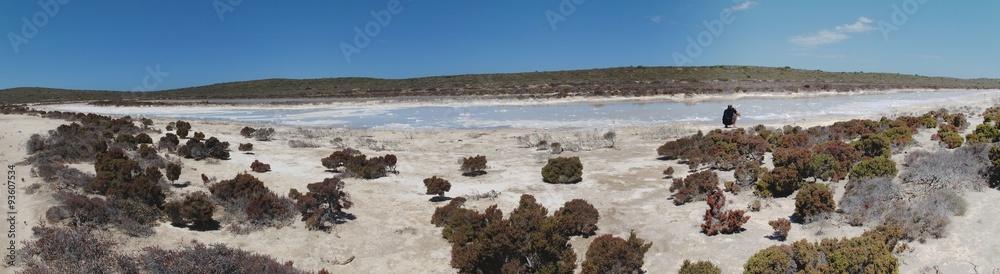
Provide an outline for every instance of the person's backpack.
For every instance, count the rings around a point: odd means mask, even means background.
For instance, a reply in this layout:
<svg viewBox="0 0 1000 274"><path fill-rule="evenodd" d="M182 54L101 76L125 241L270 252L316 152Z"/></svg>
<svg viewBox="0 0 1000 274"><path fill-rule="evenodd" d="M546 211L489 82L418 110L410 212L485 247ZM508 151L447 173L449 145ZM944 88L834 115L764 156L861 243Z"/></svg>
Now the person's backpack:
<svg viewBox="0 0 1000 274"><path fill-rule="evenodd" d="M723 123L726 125L728 125L733 124L733 120L735 112L736 111L730 111L730 109L728 109L724 111L723 119Z"/></svg>

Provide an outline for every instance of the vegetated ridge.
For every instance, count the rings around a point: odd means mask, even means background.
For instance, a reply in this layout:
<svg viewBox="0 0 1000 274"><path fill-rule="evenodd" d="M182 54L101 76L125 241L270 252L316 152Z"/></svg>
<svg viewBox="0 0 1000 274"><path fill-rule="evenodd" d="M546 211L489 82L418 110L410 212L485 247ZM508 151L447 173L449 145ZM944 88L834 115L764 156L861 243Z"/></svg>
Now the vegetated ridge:
<svg viewBox="0 0 1000 274"><path fill-rule="evenodd" d="M27 103L108 100L154 100L177 99L202 100L223 99L308 98L383 98L407 96L467 96L486 95L509 96L516 98L581 96L639 96L669 94L705 94L731 92L817 91L841 91L920 88L933 89L1000 89L1000 79L965 79L884 73L854 72L829 72L788 68L743 66L680 67L648 67L639 66L599 69L495 74L477 74L398 79L384 79L355 77L308 79L269 79L224 83L152 92L130 92L58 89L39 87L23 87L0 90L0 103Z"/></svg>

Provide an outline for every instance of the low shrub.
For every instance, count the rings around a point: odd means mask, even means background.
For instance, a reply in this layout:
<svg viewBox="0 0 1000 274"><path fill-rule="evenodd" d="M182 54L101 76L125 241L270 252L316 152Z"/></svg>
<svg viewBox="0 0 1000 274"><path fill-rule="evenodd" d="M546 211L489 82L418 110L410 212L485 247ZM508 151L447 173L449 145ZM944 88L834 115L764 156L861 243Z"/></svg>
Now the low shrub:
<svg viewBox="0 0 1000 274"><path fill-rule="evenodd" d="M801 188L795 198L795 204L794 217L803 223L809 223L816 217L833 212L836 208L832 193L827 185L823 184L807 184Z"/></svg>
<svg viewBox="0 0 1000 274"><path fill-rule="evenodd" d="M766 172L767 170L761 166L759 162L750 161L739 164L733 173L737 183L744 188L749 187L755 184L760 176Z"/></svg>
<svg viewBox="0 0 1000 274"><path fill-rule="evenodd" d="M166 178L171 181L175 181L179 179L179 177L181 174L182 170L182 166L179 164L172 162L167 165L166 172Z"/></svg>
<svg viewBox="0 0 1000 274"><path fill-rule="evenodd" d="M693 201L702 201L707 193L718 188L719 180L718 176L715 172L708 170L692 174L683 179L674 179L668 191L674 192L673 199L673 203L676 205L681 205Z"/></svg>
<svg viewBox="0 0 1000 274"><path fill-rule="evenodd" d="M260 141L270 141L273 137L275 130L272 128L262 128L253 132L253 136L255 140Z"/></svg>
<svg viewBox="0 0 1000 274"><path fill-rule="evenodd" d="M851 225L856 226L872 223L880 223L886 213L887 215L895 204L902 201L902 191L898 185L892 182L892 179L887 177L873 177L869 178L851 179L845 186L845 193L839 202L838 207L843 213L846 222Z"/></svg>
<svg viewBox="0 0 1000 274"><path fill-rule="evenodd" d="M242 143L238 145L238 150L242 152L249 152L253 151L253 144L251 143Z"/></svg>
<svg viewBox="0 0 1000 274"><path fill-rule="evenodd" d="M565 203L563 207L556 211L553 216L557 221L561 230L562 235L566 237L575 236L581 236L588 237L594 235L598 228L597 223L600 217L598 210L586 200L580 199L575 199Z"/></svg>
<svg viewBox="0 0 1000 274"><path fill-rule="evenodd" d="M894 273L898 272L899 263L894 253L895 248L902 236L902 228L891 226L879 226L873 230L867 231L858 237L847 239L825 239L817 243L811 243L803 239L790 245L777 245L766 248L751 256L744 266L744 273Z"/></svg>
<svg viewBox="0 0 1000 274"><path fill-rule="evenodd" d="M309 229L322 229L326 228L325 223L330 222L335 224L349 216L342 211L345 209L349 209L353 204L348 193L343 190L345 183L338 178L334 177L325 179L321 182L313 183L306 185L309 191L296 199L296 207L302 215Z"/></svg>
<svg viewBox="0 0 1000 274"><path fill-rule="evenodd" d="M772 153L774 166L787 168L796 171L799 178L807 178L811 176L811 162L813 157L810 151L804 148L778 148Z"/></svg>
<svg viewBox="0 0 1000 274"><path fill-rule="evenodd" d="M786 197L790 195L799 188L803 181L798 175L796 170L783 167L777 167L765 173L764 174L755 187L755 194L761 197L774 197L779 198Z"/></svg>
<svg viewBox="0 0 1000 274"><path fill-rule="evenodd" d="M240 130L240 135L246 138L252 138L255 132L257 130L248 126L246 126Z"/></svg>
<svg viewBox="0 0 1000 274"><path fill-rule="evenodd" d="M549 161L542 169L541 173L544 181L548 183L565 184L576 183L582 180L583 169L583 165L578 157L572 157L568 158L564 157L558 157L547 160Z"/></svg>
<svg viewBox="0 0 1000 274"><path fill-rule="evenodd" d="M666 178L672 178L675 171L673 167L669 167L663 170L663 174L665 177Z"/></svg>
<svg viewBox="0 0 1000 274"><path fill-rule="evenodd" d="M746 223L750 218L750 216L744 216L745 211L741 210L733 210L723 211L726 202L724 193L717 189L707 194L707 202L709 206L705 214L705 223L701 225L702 232L709 236L716 235L720 233L725 234L730 234L742 231L742 225Z"/></svg>
<svg viewBox="0 0 1000 274"><path fill-rule="evenodd" d="M478 155L473 157L463 158L460 170L462 171L464 176L475 176L479 175L484 174L487 167L487 161L486 156Z"/></svg>
<svg viewBox="0 0 1000 274"><path fill-rule="evenodd" d="M991 123L984 123L977 126L973 133L968 134L965 138L968 143L992 143L1000 141L1000 131Z"/></svg>
<svg viewBox="0 0 1000 274"><path fill-rule="evenodd" d="M233 200L239 198L247 198L255 194L265 193L269 191L259 179L247 173L237 174L233 179L223 180L208 187L213 196L223 201Z"/></svg>
<svg viewBox="0 0 1000 274"><path fill-rule="evenodd" d="M433 195L444 196L445 192L450 191L451 186L450 182L442 178L438 178L436 175L430 178L425 178L423 181L426 188L426 195Z"/></svg>
<svg viewBox="0 0 1000 274"><path fill-rule="evenodd" d="M991 166L989 156L989 146L984 144L977 144L964 146L953 150L938 150L933 152L915 151L908 154L904 160L906 168L900 172L899 177L903 184L918 188L919 192L926 193L933 189L947 188L956 191L964 191L969 190L980 191L987 187Z"/></svg>
<svg viewBox="0 0 1000 274"><path fill-rule="evenodd" d="M679 274L721 274L722 272L720 268L716 266L710 261L699 261L695 263L690 262L689 260L685 259L678 273Z"/></svg>
<svg viewBox="0 0 1000 274"><path fill-rule="evenodd" d="M228 247L223 244L215 244L208 246L193 240L191 244L179 250L165 250L158 247L148 247L142 250L142 255L137 258L143 269L150 273L278 273L301 274L310 273L293 267L291 260L283 264L269 256Z"/></svg>
<svg viewBox="0 0 1000 274"><path fill-rule="evenodd" d="M896 163L892 160L884 156L880 156L865 160L858 163L850 170L850 179L856 179L876 177L894 177L897 175L898 171L896 167Z"/></svg>
<svg viewBox="0 0 1000 274"><path fill-rule="evenodd" d="M952 149L962 146L964 139L958 132L956 128L948 126L942 127L938 130L937 135L939 139L939 144L947 148Z"/></svg>
<svg viewBox="0 0 1000 274"><path fill-rule="evenodd" d="M86 228L76 227L55 227L39 226L31 228L35 239L24 242L24 247L18 250L16 257L20 260L19 265L25 273L138 273L136 259L116 251L114 241L97 237Z"/></svg>
<svg viewBox="0 0 1000 274"><path fill-rule="evenodd" d="M135 141L140 144L152 144L153 142L152 138L147 134L145 133L140 133L135 136Z"/></svg>
<svg viewBox="0 0 1000 274"><path fill-rule="evenodd" d="M184 201L175 201L165 204L164 211L168 216L173 224L178 225L187 225L187 223L193 222L195 226L203 226L205 223L213 221L213 215L215 207L205 193L201 192L196 192L185 197Z"/></svg>
<svg viewBox="0 0 1000 274"><path fill-rule="evenodd" d="M269 164L265 164L257 160L255 160L250 166L251 170L255 171L256 172L262 173L270 171L271 169Z"/></svg>
<svg viewBox="0 0 1000 274"><path fill-rule="evenodd" d="M842 180L846 173L840 162L831 155L824 153L817 153L819 154L814 154L809 164L809 169L812 176L817 179L827 181L833 180L836 181Z"/></svg>
<svg viewBox="0 0 1000 274"><path fill-rule="evenodd" d="M891 143L889 139L882 135L868 134L869 135L864 135L857 141L852 142L851 144L857 151L861 153L862 157L872 158L880 156L889 157L891 156Z"/></svg>
<svg viewBox="0 0 1000 274"><path fill-rule="evenodd" d="M633 230L627 240L607 234L597 237L589 246L584 260L582 264L582 273L643 273L642 267L644 264L644 255L648 251L652 244L636 236Z"/></svg>
<svg viewBox="0 0 1000 274"><path fill-rule="evenodd" d="M749 161L761 162L765 153L770 149L769 143L761 136L747 134L743 128L731 131L714 130L705 135L699 132L695 135L670 141L661 146L657 150L658 155L668 160L677 159L687 160L689 166L693 169L702 164L707 164L711 167L725 171L734 169L741 163Z"/></svg>
<svg viewBox="0 0 1000 274"><path fill-rule="evenodd" d="M781 219L772 220L767 223L774 229L774 233L772 236L772 238L782 241L786 240L789 232L791 228L791 221L786 218L779 218Z"/></svg>

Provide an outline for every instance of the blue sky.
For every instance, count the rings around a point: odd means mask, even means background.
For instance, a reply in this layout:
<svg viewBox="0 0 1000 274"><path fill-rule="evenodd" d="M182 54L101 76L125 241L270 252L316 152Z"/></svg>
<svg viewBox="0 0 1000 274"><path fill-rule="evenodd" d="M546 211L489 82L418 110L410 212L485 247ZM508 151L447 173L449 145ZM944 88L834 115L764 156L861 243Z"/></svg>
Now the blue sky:
<svg viewBox="0 0 1000 274"><path fill-rule="evenodd" d="M472 1L463 0L279 1L220 0L208 1L94 1L44 0L40 1L4 1L0 6L0 30L6 39L0 46L0 89L24 86L112 90L160 90L226 82L270 78L315 78L357 76L387 78L404 78L439 75L585 69L626 66L723 65L755 65L843 71L887 72L966 78L1000 78L1000 8L1000 1L880 0L809 1L791 0L660 0L656 1L558 0Z"/></svg>

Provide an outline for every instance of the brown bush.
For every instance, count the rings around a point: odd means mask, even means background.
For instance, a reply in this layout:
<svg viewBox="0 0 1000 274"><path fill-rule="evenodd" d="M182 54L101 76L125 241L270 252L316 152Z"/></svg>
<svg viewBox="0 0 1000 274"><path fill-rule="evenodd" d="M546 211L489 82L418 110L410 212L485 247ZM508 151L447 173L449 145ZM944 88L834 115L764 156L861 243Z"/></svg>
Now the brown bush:
<svg viewBox="0 0 1000 274"><path fill-rule="evenodd" d="M679 270L678 274L721 274L722 272L720 268L719 268L709 261L700 261L693 263L686 259L683 263L680 270Z"/></svg>
<svg viewBox="0 0 1000 274"><path fill-rule="evenodd" d="M562 230L562 234L567 237L574 236L581 236L588 237L594 235L598 228L596 224L599 220L599 213L597 209L585 200L581 199L575 199L565 203L563 207L556 211L553 216L558 222Z"/></svg>
<svg viewBox="0 0 1000 274"><path fill-rule="evenodd" d="M771 237L780 241L786 240L789 232L791 228L791 223L789 219L785 218L781 218L775 220L769 221L768 224L774 229L774 233Z"/></svg>
<svg viewBox="0 0 1000 274"><path fill-rule="evenodd" d="M264 185L264 183L250 174L242 173L237 175L232 179L224 180L214 184L209 187L211 193L217 198L223 201L232 200L238 198L247 198L255 194L265 193L269 191ZM203 173L203 180L208 178Z"/></svg>
<svg viewBox="0 0 1000 274"><path fill-rule="evenodd" d="M807 178L811 176L810 164L813 157L810 151L804 148L778 148L772 153L774 166L777 167L784 167L790 169L795 170L799 178Z"/></svg>
<svg viewBox="0 0 1000 274"><path fill-rule="evenodd" d="M644 255L648 251L652 244L636 236L633 230L627 240L607 234L597 237L588 248L585 259L582 264L582 273L643 273L642 268L644 264Z"/></svg>
<svg viewBox="0 0 1000 274"><path fill-rule="evenodd" d="M486 156L478 155L473 157L463 158L460 170L462 171L464 176L476 176L484 174L487 167L487 161Z"/></svg>
<svg viewBox="0 0 1000 274"><path fill-rule="evenodd" d="M292 210L294 205L292 201L287 198L281 197L269 191L265 193L257 193L250 196L246 209L246 214L251 224L258 225L270 226L275 224L292 218L294 214Z"/></svg>
<svg viewBox="0 0 1000 274"><path fill-rule="evenodd" d="M182 170L182 166L176 163L170 163L167 165L166 172L166 178L171 181L175 181L180 178L179 177L181 174Z"/></svg>
<svg viewBox="0 0 1000 274"><path fill-rule="evenodd" d="M153 142L152 138L147 134L145 133L140 133L135 136L135 141L140 144L152 144Z"/></svg>
<svg viewBox="0 0 1000 274"><path fill-rule="evenodd" d="M190 222L193 222L195 226L202 226L208 222L213 221L213 216L215 207L206 193L200 192L196 192L186 197L183 201L176 201L168 203L164 206L166 212L172 223L179 225L185 225Z"/></svg>
<svg viewBox="0 0 1000 274"><path fill-rule="evenodd" d="M811 222L813 217L817 217L829 213L833 212L836 208L832 193L827 185L823 184L807 184L800 189L795 199L795 210L794 217L803 223Z"/></svg>
<svg viewBox="0 0 1000 274"><path fill-rule="evenodd" d="M253 144L251 143L242 143L238 145L238 150L244 152L249 152L253 150Z"/></svg>
<svg viewBox="0 0 1000 274"><path fill-rule="evenodd" d="M675 171L673 167L668 167L668 168L663 170L663 174L665 177L666 178L672 178Z"/></svg>
<svg viewBox="0 0 1000 274"><path fill-rule="evenodd" d="M759 162L752 161L748 161L738 165L734 172L734 176L739 186L744 187L749 187L755 184L762 174L766 172L767 170L761 166Z"/></svg>
<svg viewBox="0 0 1000 274"><path fill-rule="evenodd" d="M450 182L442 178L436 177L438 176L434 176L430 178L425 178L423 181L426 188L426 195L433 195L444 196L445 192L450 191L451 186Z"/></svg>
<svg viewBox="0 0 1000 274"><path fill-rule="evenodd" d="M246 126L240 130L240 135L246 138L251 138L256 130L253 128Z"/></svg>
<svg viewBox="0 0 1000 274"><path fill-rule="evenodd" d="M742 225L746 223L750 218L750 216L744 216L745 212L742 210L735 210L723 211L726 202L725 196L721 190L716 189L708 194L707 201L710 208L706 210L705 219L705 223L701 225L702 230L705 234L711 236L721 233L728 234L736 233L742 231Z"/></svg>
<svg viewBox="0 0 1000 274"><path fill-rule="evenodd" d="M20 260L19 264L25 273L139 273L136 263L136 259L115 251L115 242L96 237L84 228L54 227L39 226L32 228L34 239L24 242L24 247L17 251L16 257Z"/></svg>
<svg viewBox="0 0 1000 274"><path fill-rule="evenodd" d="M223 244L215 244L208 246L193 240L190 245L178 250L165 250L158 247L146 247L138 259L144 270L150 273L275 273L304 274L308 272L294 268L292 262L281 263L269 256L228 247Z"/></svg>
<svg viewBox="0 0 1000 274"><path fill-rule="evenodd" d="M583 165L578 157L571 157L569 158L563 157L548 159L548 163L542 168L542 176L544 181L548 183L565 184L576 183L582 180L583 169Z"/></svg>
<svg viewBox="0 0 1000 274"><path fill-rule="evenodd" d="M339 223L343 218L348 217L342 210L349 209L353 204L348 193L343 190L345 183L338 178L328 178L321 182L313 183L306 185L309 191L297 199L296 206L305 219L307 219L307 226L311 229L323 229L326 222Z"/></svg>
<svg viewBox="0 0 1000 274"><path fill-rule="evenodd" d="M251 170L255 171L256 172L262 173L270 171L271 169L269 164L265 164L256 160L250 165Z"/></svg>
<svg viewBox="0 0 1000 274"><path fill-rule="evenodd" d="M692 174L683 179L674 179L670 188L669 191L674 192L673 199L673 203L676 205L681 205L693 201L699 201L705 198L705 194L718 188L719 180L718 176L714 171L707 170Z"/></svg>

